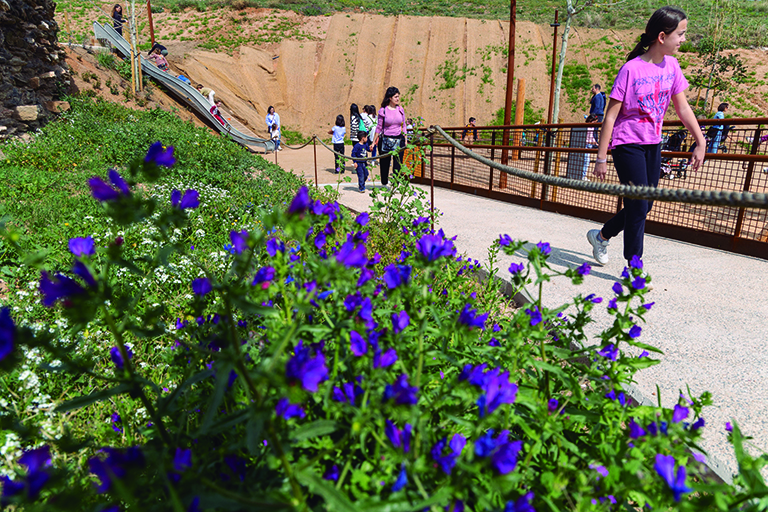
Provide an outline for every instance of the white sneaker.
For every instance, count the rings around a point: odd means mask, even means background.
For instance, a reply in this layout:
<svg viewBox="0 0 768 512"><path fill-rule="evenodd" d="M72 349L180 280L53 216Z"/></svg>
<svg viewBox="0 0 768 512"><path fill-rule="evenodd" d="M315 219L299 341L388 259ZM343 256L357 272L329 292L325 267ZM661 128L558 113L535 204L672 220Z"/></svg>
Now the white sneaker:
<svg viewBox="0 0 768 512"><path fill-rule="evenodd" d="M587 238L593 249L593 256L597 262L603 265L607 264L609 260L607 253L607 248L609 244L609 240L601 241L598 237L600 230L594 229L588 231Z"/></svg>

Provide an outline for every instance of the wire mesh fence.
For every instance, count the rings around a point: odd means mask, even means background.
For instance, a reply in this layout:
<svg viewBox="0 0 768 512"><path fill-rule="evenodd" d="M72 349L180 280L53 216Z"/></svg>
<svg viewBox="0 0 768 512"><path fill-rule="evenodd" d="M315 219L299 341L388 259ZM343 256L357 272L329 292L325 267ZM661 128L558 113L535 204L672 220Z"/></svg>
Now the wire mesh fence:
<svg viewBox="0 0 768 512"><path fill-rule="evenodd" d="M752 119L702 120L700 128L707 142L707 155L703 166L694 172L689 164L694 139L680 122L666 122L662 136L662 169L659 187L740 192L768 193L768 118ZM476 153L491 160L527 171L578 180L595 179L591 173L596 155L600 124L536 125L501 127L478 127L475 133L458 127L443 129ZM434 184L481 195L603 222L621 208L621 198L595 193L539 184L498 171L462 153L437 135L433 139L431 157L416 180L427 184L434 178ZM656 201L648 215L647 232L768 259L768 211L754 208L697 205ZM620 184L609 153L607 183Z"/></svg>

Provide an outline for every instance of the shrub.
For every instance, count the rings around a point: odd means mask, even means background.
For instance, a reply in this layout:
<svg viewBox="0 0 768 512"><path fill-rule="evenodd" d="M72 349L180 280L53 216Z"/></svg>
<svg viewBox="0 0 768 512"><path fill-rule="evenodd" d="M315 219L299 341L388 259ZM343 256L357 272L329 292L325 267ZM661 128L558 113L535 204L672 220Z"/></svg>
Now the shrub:
<svg viewBox="0 0 768 512"><path fill-rule="evenodd" d="M737 425L731 435L742 472L732 487L703 481L702 455L690 455L703 430L702 407L710 403L709 395L680 397L673 410L630 404L622 389L637 371L656 363L648 354L659 350L642 343L642 323L654 305L644 301L647 279L637 258L614 284L607 307L615 322L591 343L584 331L592 310L604 301L591 293L553 310L542 305L544 283L557 276L580 284L590 265L559 272L548 266L549 245L517 243L504 234L489 251L492 263L500 250L523 259L508 269L517 288L532 286L537 301L509 316L489 316L487 305L465 287L476 266L457 257L454 243L387 197L383 199L407 240L398 262L384 266L368 247L368 213L352 218L337 205L313 201L305 187L284 207L271 208L250 230L233 232L225 258L205 259L177 239L216 206L194 189L166 191L160 196L145 192L176 159L175 151L156 142L121 175L114 170L88 181L93 196L116 227L147 226L152 241L140 257L133 254L121 236L98 244L88 236L71 237L68 246L75 260L71 271L42 274L39 285L43 303L59 319L34 328L9 308L0 308L0 368L16 373L19 363L77 383L55 410L73 420L98 407L108 420L50 434L38 426L47 416L20 417L23 408L10 408L0 419L28 448L10 476L3 478L3 500L33 510L169 510L281 508L351 510L474 510L597 509L726 510L748 504L756 510L765 486L760 471L766 461L745 455ZM196 270L180 286L164 285L165 299L152 298L154 282L175 257L191 260ZM102 343L87 343L95 335Z"/></svg>

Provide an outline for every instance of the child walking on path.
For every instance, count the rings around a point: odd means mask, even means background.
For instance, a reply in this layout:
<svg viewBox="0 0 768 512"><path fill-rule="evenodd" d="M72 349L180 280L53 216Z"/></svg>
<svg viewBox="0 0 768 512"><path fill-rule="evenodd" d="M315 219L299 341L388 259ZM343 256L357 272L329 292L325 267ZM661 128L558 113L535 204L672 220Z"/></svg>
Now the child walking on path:
<svg viewBox="0 0 768 512"><path fill-rule="evenodd" d="M275 151L279 151L281 150L280 145L280 130L277 124L273 124L271 128L271 140L274 142L275 146Z"/></svg>
<svg viewBox="0 0 768 512"><path fill-rule="evenodd" d="M351 155L354 158L366 158L369 149L368 142L368 134L364 131L358 131L358 141L354 146ZM369 175L367 167L367 161L361 160L353 160L356 164L356 172L358 176L359 191L362 193L366 191L365 183Z"/></svg>
<svg viewBox="0 0 768 512"><path fill-rule="evenodd" d="M344 115L338 114L336 119L335 126L327 133L333 135L332 140L334 151L343 155L345 154L344 138L346 133ZM344 173L344 160L341 156L335 155L335 174Z"/></svg>
<svg viewBox="0 0 768 512"><path fill-rule="evenodd" d="M619 71L614 83L600 136L594 175L603 181L607 173L607 154L610 144L615 168L621 183L627 185L657 187L660 176L662 123L671 100L680 119L696 140L697 146L691 158L692 170L697 170L703 162L706 146L704 138L697 126L697 120L684 94L688 84L676 59L672 57L684 41L688 23L684 12L668 5L653 13L639 42ZM624 258L629 262L635 256L642 258L646 217L652 206L652 201L623 198L622 210L607 222L600 230L594 229L587 232L587 238L592 246L595 259L602 264L608 263L607 248L610 240L624 230Z"/></svg>

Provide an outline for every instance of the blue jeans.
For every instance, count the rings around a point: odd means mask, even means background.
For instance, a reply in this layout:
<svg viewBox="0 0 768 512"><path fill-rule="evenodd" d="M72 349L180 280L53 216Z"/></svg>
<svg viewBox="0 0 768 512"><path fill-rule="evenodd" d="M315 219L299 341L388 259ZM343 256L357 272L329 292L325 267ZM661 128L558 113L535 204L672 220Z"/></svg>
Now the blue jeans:
<svg viewBox="0 0 768 512"><path fill-rule="evenodd" d="M366 164L360 161L357 165L356 171L358 178L359 190L364 192L365 188L365 183L368 178L369 174Z"/></svg>
<svg viewBox="0 0 768 512"><path fill-rule="evenodd" d="M590 160L591 154L589 153L585 153L584 156L584 160L582 174L582 180L586 178L587 178L589 168L590 164ZM591 144L587 144L586 147L588 149L592 148L596 148L597 146Z"/></svg>
<svg viewBox="0 0 768 512"><path fill-rule="evenodd" d="M722 134L722 130L719 130L715 136L710 142L709 144L708 153L717 153L718 151L719 146Z"/></svg>
<svg viewBox="0 0 768 512"><path fill-rule="evenodd" d="M661 144L649 145L627 144L617 146L611 151L614 163L620 182L625 185L647 186L656 187L659 181L661 161L660 152ZM652 209L653 201L623 198L623 208L603 226L601 233L604 238L609 239L624 231L624 258L628 261L635 255L642 257L643 253L644 231L647 214Z"/></svg>

